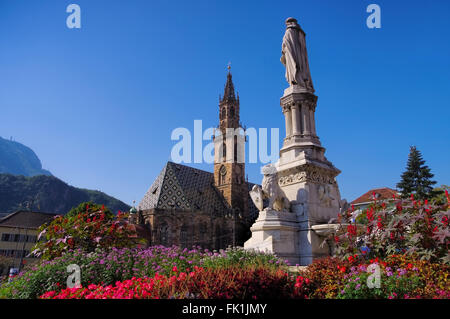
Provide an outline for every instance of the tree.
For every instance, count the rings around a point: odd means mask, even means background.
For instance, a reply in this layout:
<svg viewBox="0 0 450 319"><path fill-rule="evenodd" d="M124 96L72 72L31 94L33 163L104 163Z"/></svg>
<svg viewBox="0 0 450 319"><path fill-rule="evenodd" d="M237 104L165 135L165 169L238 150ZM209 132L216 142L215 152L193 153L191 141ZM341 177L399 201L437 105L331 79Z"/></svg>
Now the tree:
<svg viewBox="0 0 450 319"><path fill-rule="evenodd" d="M406 198L411 194L415 194L416 199L424 199L428 197L432 197L434 194L432 185L436 184L436 181L431 180L434 176L431 172L429 167L425 165L425 160L423 160L422 155L418 149L414 146L410 146L410 152L408 158L406 170L401 176L401 181L397 185L397 186L402 194L402 197Z"/></svg>

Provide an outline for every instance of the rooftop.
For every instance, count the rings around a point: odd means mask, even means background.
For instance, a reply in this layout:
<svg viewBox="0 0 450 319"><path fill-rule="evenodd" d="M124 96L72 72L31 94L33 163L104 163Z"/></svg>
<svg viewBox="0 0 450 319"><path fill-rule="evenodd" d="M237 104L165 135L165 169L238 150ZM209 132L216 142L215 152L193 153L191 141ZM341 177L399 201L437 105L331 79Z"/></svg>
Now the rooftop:
<svg viewBox="0 0 450 319"><path fill-rule="evenodd" d="M374 197L374 193L377 200L392 200L394 194L397 198L400 194L395 190L385 187L384 188L380 188L372 189L362 195L350 203L353 204L360 204L369 202L373 201Z"/></svg>
<svg viewBox="0 0 450 319"><path fill-rule="evenodd" d="M23 211L18 211L0 219L0 227L14 227L23 228L36 229L40 227L41 225L50 221L57 215L55 214L41 212Z"/></svg>

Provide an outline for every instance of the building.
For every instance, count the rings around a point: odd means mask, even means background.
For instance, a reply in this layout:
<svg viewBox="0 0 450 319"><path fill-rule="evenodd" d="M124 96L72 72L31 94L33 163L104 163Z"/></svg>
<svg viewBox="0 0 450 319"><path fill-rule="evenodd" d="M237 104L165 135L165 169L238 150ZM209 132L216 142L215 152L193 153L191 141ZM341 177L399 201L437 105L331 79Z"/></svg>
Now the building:
<svg viewBox="0 0 450 319"><path fill-rule="evenodd" d="M57 215L48 213L25 211L18 211L0 219L0 256L4 257L0 266L0 275L4 275L8 273L10 268L20 268L27 263L34 261L36 258L27 257L37 240L38 233L38 228L43 224L52 220Z"/></svg>
<svg viewBox="0 0 450 319"><path fill-rule="evenodd" d="M371 189L350 203L354 208L356 210L362 210L369 206L374 200L381 201L390 202L394 201L394 196L398 199L400 194L397 191L390 188L385 187L383 188Z"/></svg>
<svg viewBox="0 0 450 319"><path fill-rule="evenodd" d="M245 163L242 158L241 148L246 139L236 134L233 138L214 138L214 148L215 156L213 173L168 161L139 204L137 210L133 210L130 219L135 225L144 225L149 231L151 240L149 244L154 245L178 245L182 247L189 247L196 245L211 249L221 249L230 246L242 245L250 236L250 227L258 216L258 211L249 197L249 191L254 185L246 181L245 174ZM227 130L241 130L239 96L235 94L232 73L228 71L224 94L219 103L219 124L217 129L226 137Z"/></svg>

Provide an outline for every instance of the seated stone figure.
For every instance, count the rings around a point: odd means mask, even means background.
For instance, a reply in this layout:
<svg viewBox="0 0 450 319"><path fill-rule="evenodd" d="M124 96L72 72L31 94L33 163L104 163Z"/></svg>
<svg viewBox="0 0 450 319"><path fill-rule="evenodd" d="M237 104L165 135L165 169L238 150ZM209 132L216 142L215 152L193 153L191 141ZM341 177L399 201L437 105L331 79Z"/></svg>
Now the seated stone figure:
<svg viewBox="0 0 450 319"><path fill-rule="evenodd" d="M286 211L290 211L290 201L286 197L283 191L280 187L278 183L278 174L276 168L273 164L268 164L261 169L263 176L262 184L262 188L257 185L253 186L252 190L250 191L250 195L255 205L260 211L265 210ZM268 205L264 209L264 201L266 198L268 201Z"/></svg>

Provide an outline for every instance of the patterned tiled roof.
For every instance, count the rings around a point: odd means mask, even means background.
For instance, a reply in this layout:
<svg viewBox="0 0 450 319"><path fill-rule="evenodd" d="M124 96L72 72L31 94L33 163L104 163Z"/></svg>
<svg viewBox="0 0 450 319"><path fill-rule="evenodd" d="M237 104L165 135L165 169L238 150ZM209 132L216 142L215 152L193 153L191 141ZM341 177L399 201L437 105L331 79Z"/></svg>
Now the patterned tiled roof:
<svg viewBox="0 0 450 319"><path fill-rule="evenodd" d="M204 212L210 212L218 216L224 216L229 210L225 201L217 189L214 185L214 177L213 173L183 165L174 163L169 161L162 170L139 204L137 209L144 210L155 208L165 209L200 210ZM252 218L258 214L257 209L249 197L249 211ZM255 184L248 183L249 190Z"/></svg>

